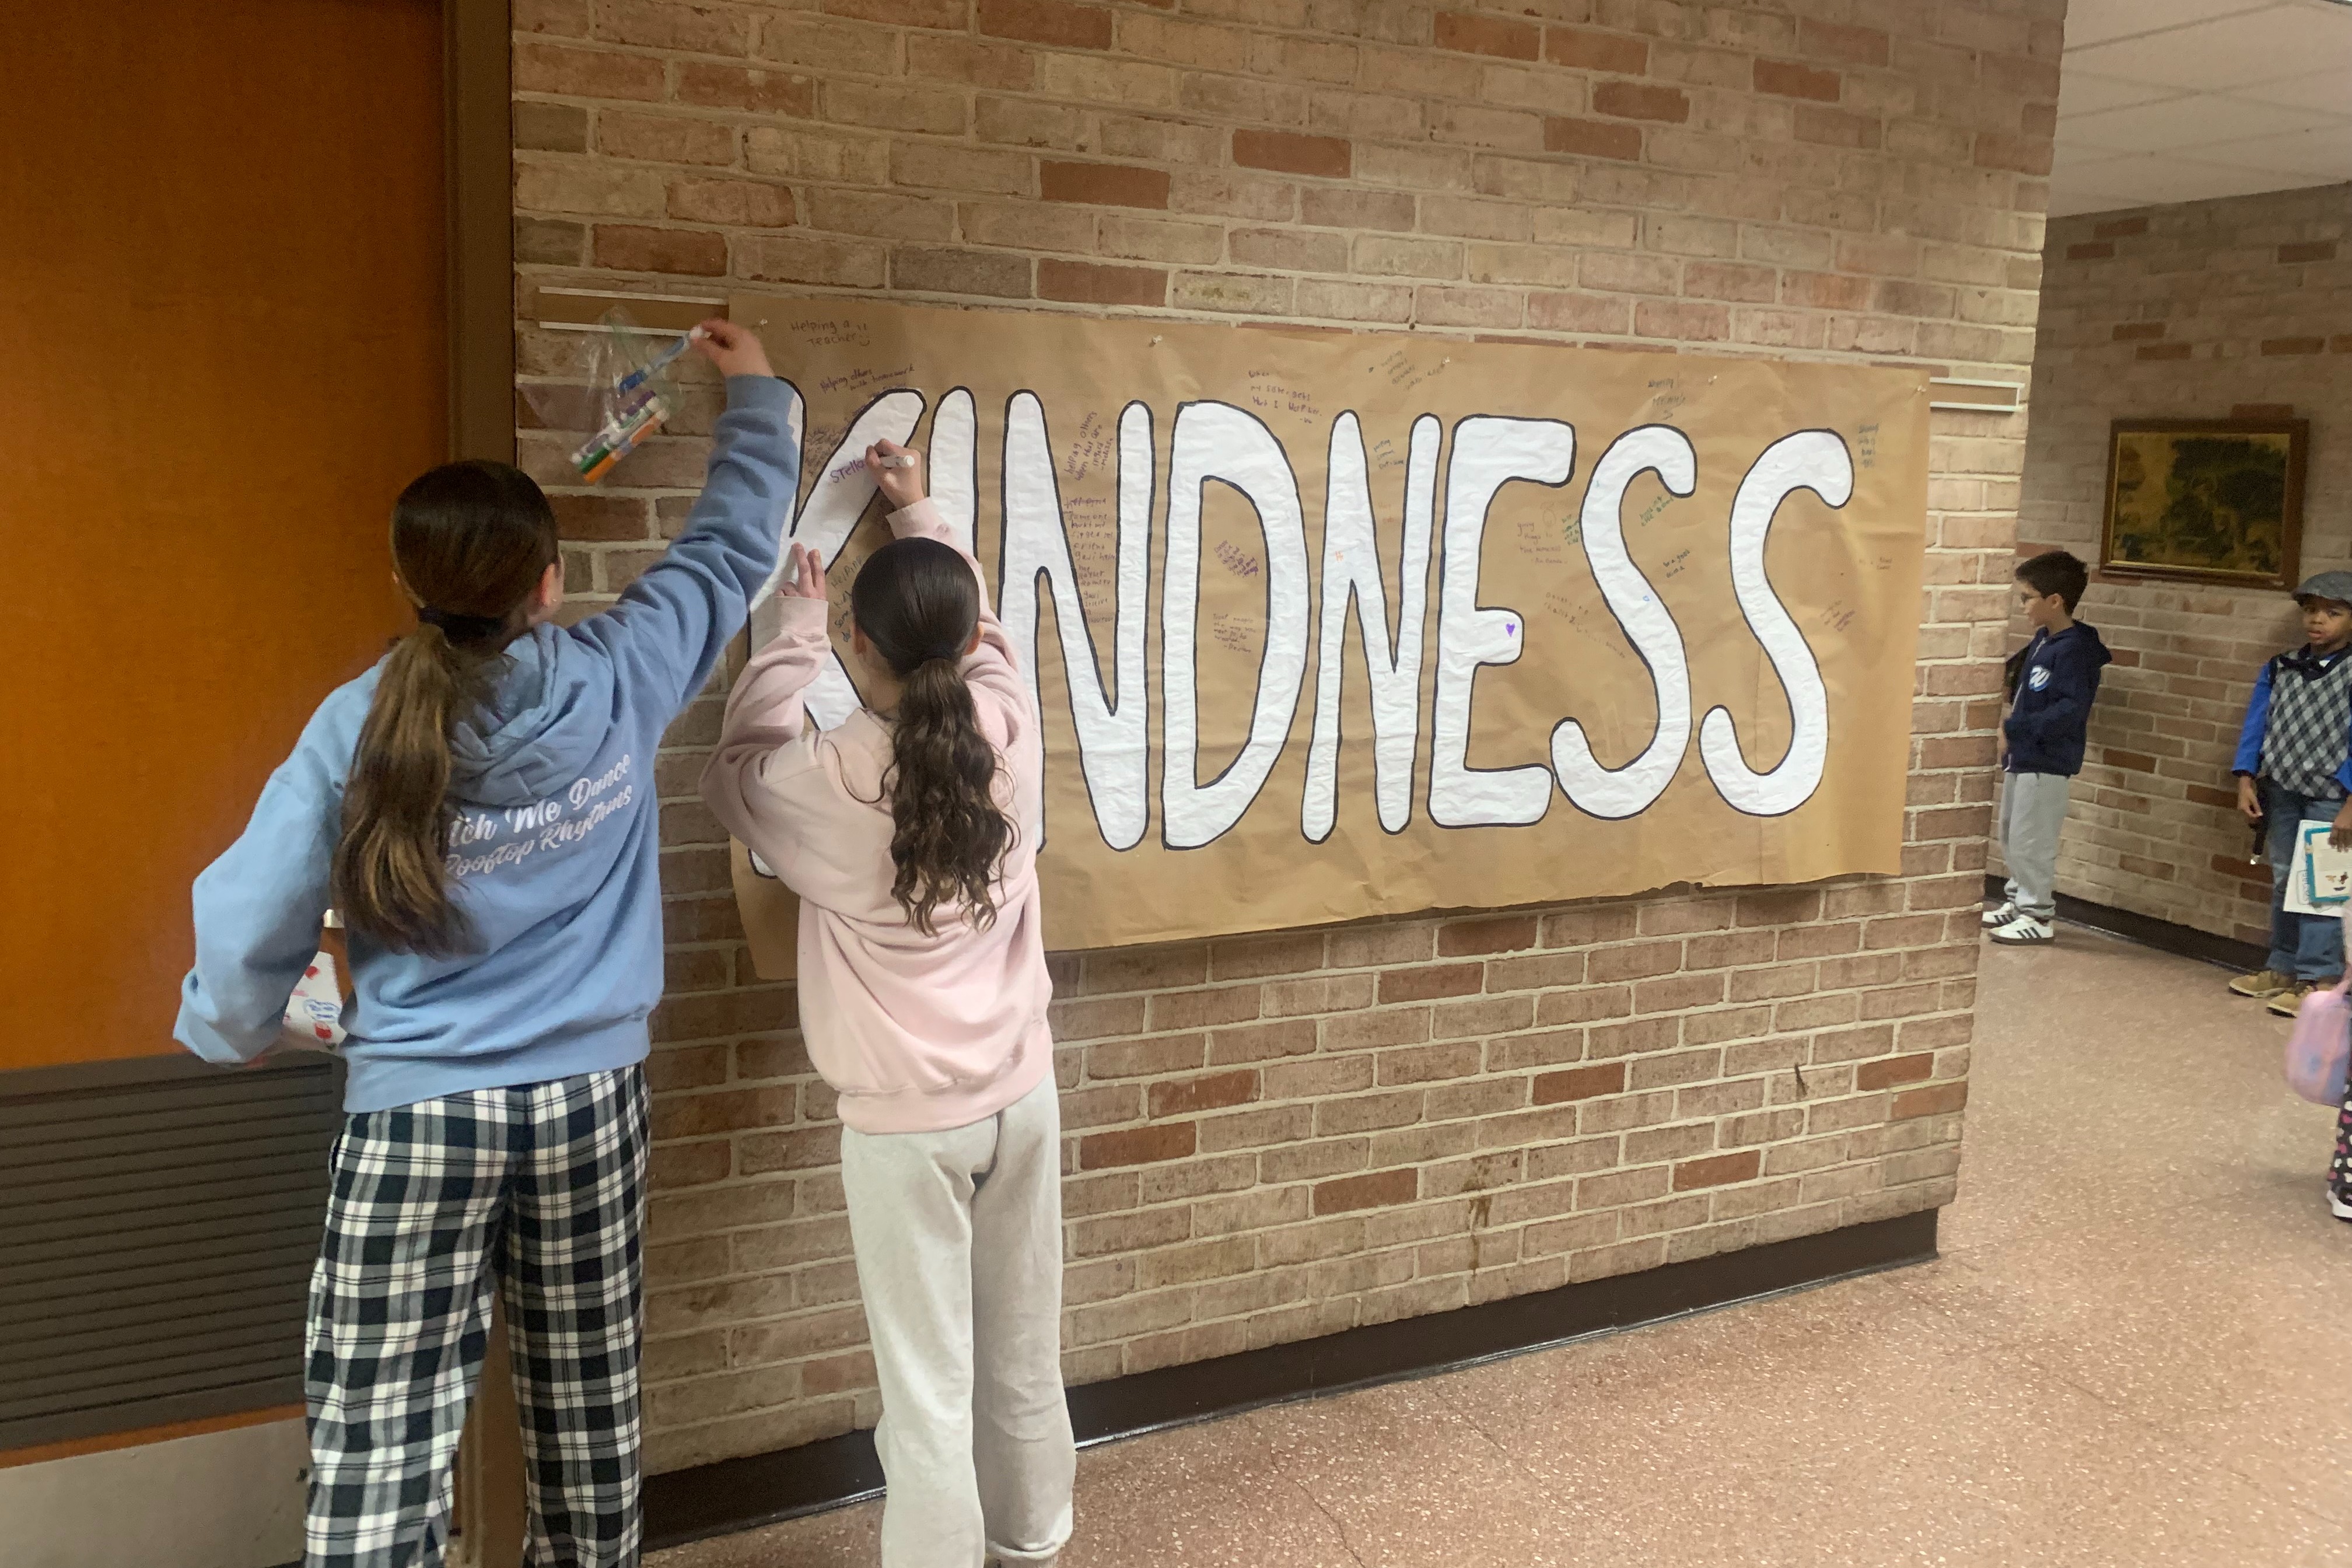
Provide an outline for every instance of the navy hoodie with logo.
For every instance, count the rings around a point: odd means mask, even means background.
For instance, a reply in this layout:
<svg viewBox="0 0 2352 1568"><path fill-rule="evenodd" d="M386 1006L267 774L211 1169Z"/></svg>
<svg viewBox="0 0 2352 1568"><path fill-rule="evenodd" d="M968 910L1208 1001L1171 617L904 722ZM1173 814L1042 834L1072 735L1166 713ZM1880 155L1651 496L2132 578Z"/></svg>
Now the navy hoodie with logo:
<svg viewBox="0 0 2352 1568"><path fill-rule="evenodd" d="M2009 772L2073 775L2081 770L2084 752L2086 722L2104 668L2113 659L2095 629L2079 620L2060 633L2039 630L2024 650L2014 703L2003 727L2009 746L2006 766Z"/></svg>

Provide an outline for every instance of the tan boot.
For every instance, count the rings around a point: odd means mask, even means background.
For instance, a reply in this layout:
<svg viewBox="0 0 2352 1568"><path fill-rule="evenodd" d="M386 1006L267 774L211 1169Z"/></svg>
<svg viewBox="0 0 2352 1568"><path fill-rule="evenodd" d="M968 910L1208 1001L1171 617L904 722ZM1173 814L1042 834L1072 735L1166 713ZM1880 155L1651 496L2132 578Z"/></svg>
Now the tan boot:
<svg viewBox="0 0 2352 1568"><path fill-rule="evenodd" d="M2291 1018L2297 1016L2303 1000L2315 992L2332 988L2338 983L2335 978L2318 981L2301 983L2270 998L2268 1004L2268 1010L2279 1016Z"/></svg>
<svg viewBox="0 0 2352 1568"><path fill-rule="evenodd" d="M2295 984L2292 976L2266 968L2252 973L2240 976L2229 982L2228 988L2234 994L2260 999L2266 999L2294 989Z"/></svg>

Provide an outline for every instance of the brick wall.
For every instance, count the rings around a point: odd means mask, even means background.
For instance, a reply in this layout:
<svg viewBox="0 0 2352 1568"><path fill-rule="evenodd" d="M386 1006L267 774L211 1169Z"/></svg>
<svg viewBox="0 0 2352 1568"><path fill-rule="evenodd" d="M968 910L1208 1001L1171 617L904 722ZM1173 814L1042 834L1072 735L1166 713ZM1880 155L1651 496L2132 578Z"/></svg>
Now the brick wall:
<svg viewBox="0 0 2352 1568"><path fill-rule="evenodd" d="M2021 552L2063 546L2093 562L2101 542L2110 423L2118 417L2217 417L2288 410L2311 421L2301 574L2352 564L2352 185L2336 186L2063 219L2050 225L2020 529ZM2270 868L2249 864L2250 833L2235 812L2231 757L2253 677L2267 657L2303 639L2286 596L2112 578L2094 584L2082 612L2116 652L2090 726L2086 766L2071 802L2058 870L2063 891L2204 930L2256 940L2266 936Z"/></svg>
<svg viewBox="0 0 2352 1568"><path fill-rule="evenodd" d="M2016 377L2031 355L2062 0L1834 0L1732 5L1570 0L1446 8L1390 0L809 0L787 6L519 0L516 58L523 451L559 485L572 341L530 326L532 289L551 283L712 294L740 284L1065 309L1272 319L1936 366ZM1820 889L1685 896L1057 957L1069 1220L1068 1371L1088 1381L1937 1205L1952 1195L1966 1076L1998 675L2022 416L1937 416L1906 873ZM807 1072L789 989L753 981L727 892L721 835L688 794L718 718L709 696L682 720L662 769L672 996L657 1018L657 1168L648 1371L654 1463L667 1468L832 1435L876 1415L837 1175L831 1097ZM698 471L704 407L594 492L562 495L573 584L591 601L619 589L678 521Z"/></svg>

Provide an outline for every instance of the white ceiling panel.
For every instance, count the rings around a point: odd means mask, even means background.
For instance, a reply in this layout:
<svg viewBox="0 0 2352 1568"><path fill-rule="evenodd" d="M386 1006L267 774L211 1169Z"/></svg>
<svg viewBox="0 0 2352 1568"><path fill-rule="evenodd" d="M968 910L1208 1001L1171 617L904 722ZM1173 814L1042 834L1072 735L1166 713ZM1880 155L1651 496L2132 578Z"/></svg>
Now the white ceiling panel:
<svg viewBox="0 0 2352 1568"><path fill-rule="evenodd" d="M2296 5L2275 5L2245 15L2066 51L2066 63L2110 78L2189 89L2222 90L2275 81L2328 68L2352 71L2352 26L2316 8Z"/></svg>
<svg viewBox="0 0 2352 1568"><path fill-rule="evenodd" d="M2154 87L2106 78L2063 65L2058 111L2061 120L2184 96L2179 89Z"/></svg>
<svg viewBox="0 0 2352 1568"><path fill-rule="evenodd" d="M2293 132L2342 121L2338 117L2209 94L2200 94L2160 102L2088 114L2068 121L2063 133L2068 141L2090 148L2118 152L2162 152Z"/></svg>
<svg viewBox="0 0 2352 1568"><path fill-rule="evenodd" d="M2352 114L2352 73L2336 68L2280 81L2239 89L2232 96L2263 102L2339 114ZM2062 79L2061 112L2064 114L2064 90Z"/></svg>
<svg viewBox="0 0 2352 1568"><path fill-rule="evenodd" d="M2073 0L2067 23L2051 197L2053 212L2061 216L2352 181L2352 5L2337 0Z"/></svg>
<svg viewBox="0 0 2352 1568"><path fill-rule="evenodd" d="M2321 183L2352 179L2352 125L2340 125L2299 132L2225 142L2200 150L2217 160L2285 174L2322 176Z"/></svg>
<svg viewBox="0 0 2352 1568"><path fill-rule="evenodd" d="M2071 0L2065 20L2065 46L2072 48L2263 8L2269 0Z"/></svg>

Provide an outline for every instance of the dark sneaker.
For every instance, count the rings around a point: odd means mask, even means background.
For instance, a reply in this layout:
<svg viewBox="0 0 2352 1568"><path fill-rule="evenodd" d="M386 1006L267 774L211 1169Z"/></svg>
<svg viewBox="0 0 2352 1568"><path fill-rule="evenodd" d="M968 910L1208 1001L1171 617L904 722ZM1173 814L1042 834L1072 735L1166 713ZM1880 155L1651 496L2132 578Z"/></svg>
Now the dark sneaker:
<svg viewBox="0 0 2352 1568"><path fill-rule="evenodd" d="M2054 941L2054 931L2050 923L2026 914L2015 914L2007 923L1989 932L1991 942L2004 945L2017 946L2047 944Z"/></svg>
<svg viewBox="0 0 2352 1568"><path fill-rule="evenodd" d="M2238 995L2260 999L2267 999L2294 988L2295 983L2292 976L2266 969L2235 978L2228 984L2229 992Z"/></svg>

